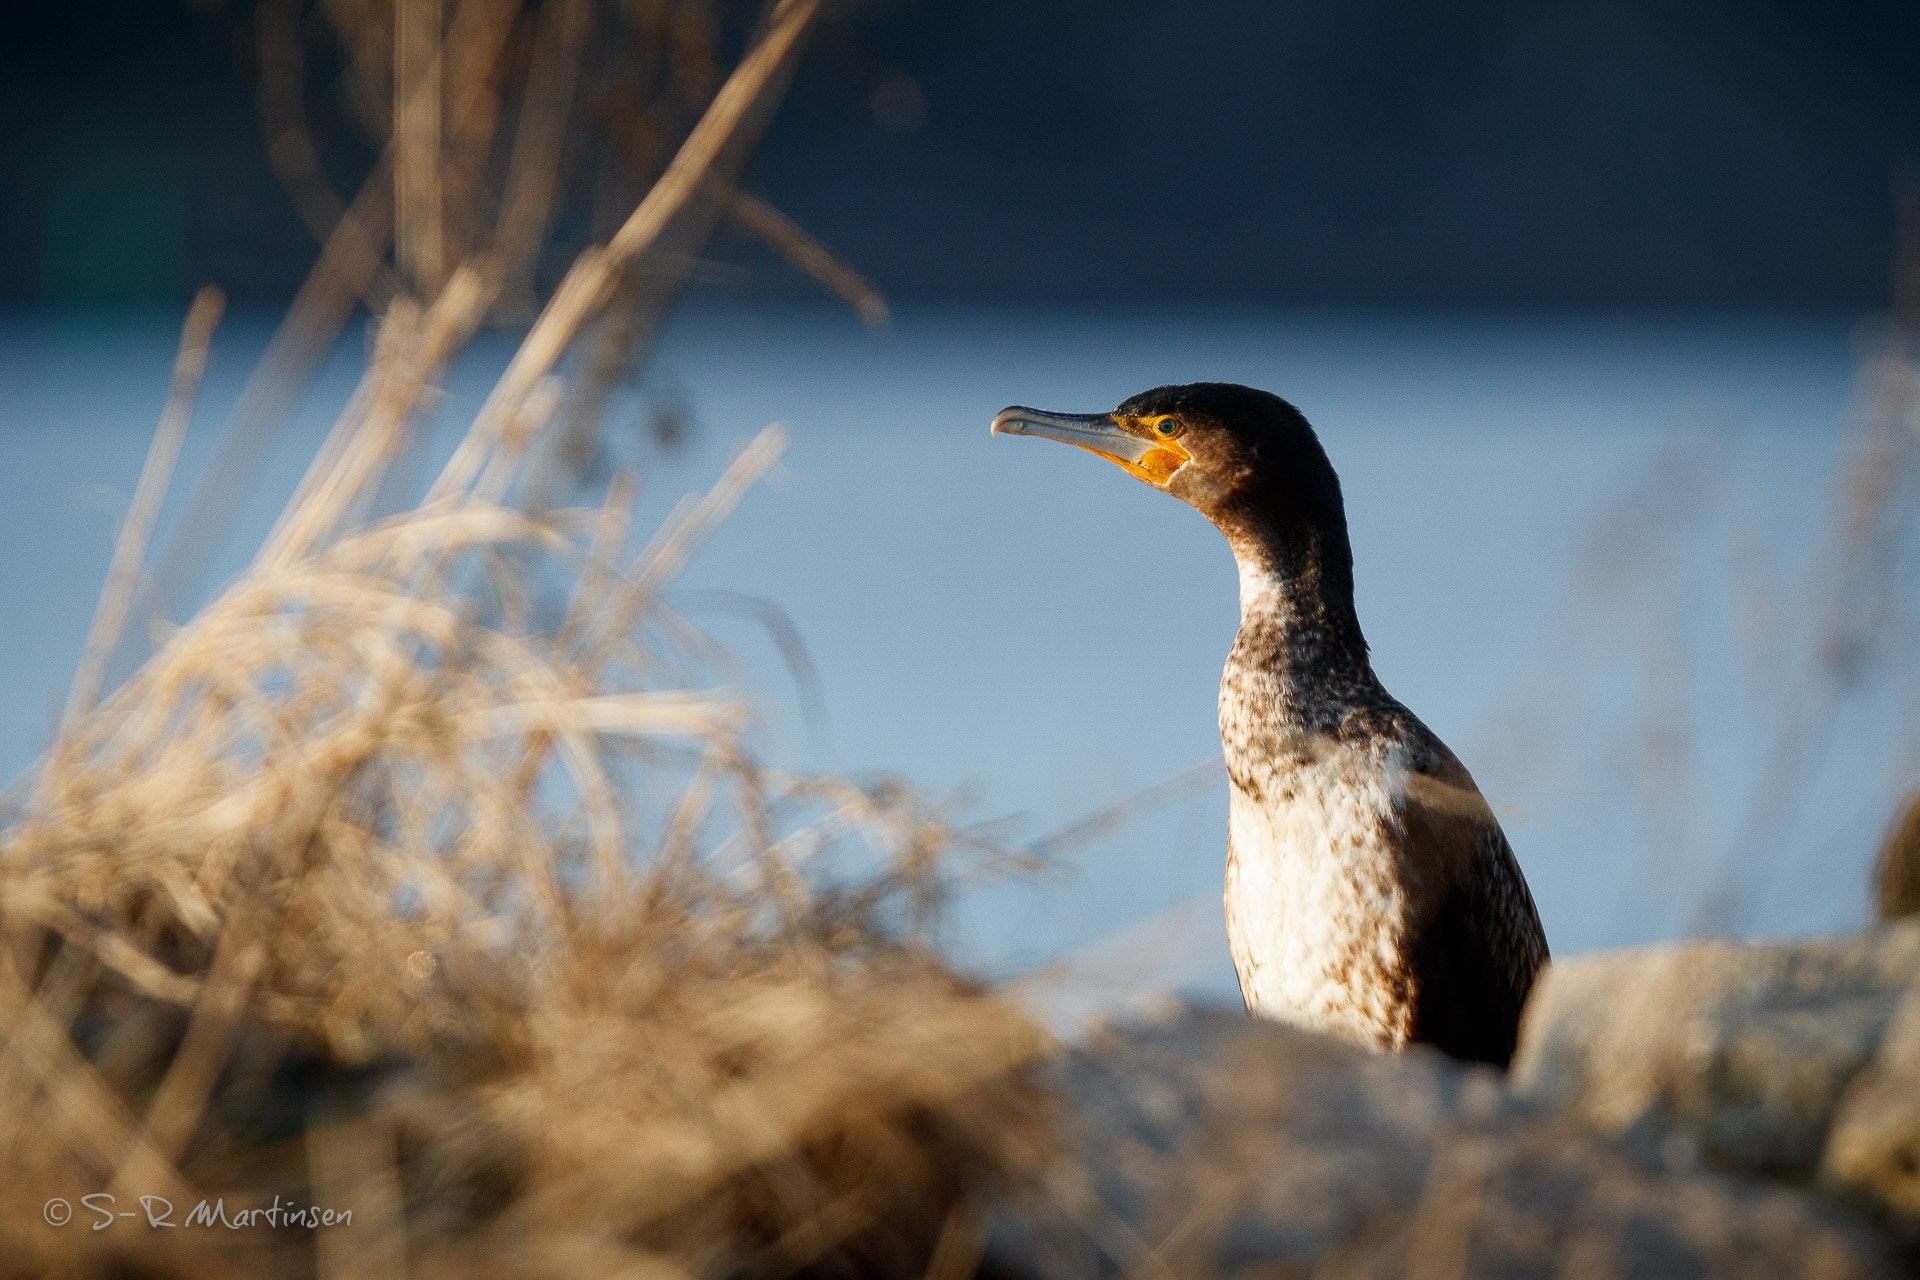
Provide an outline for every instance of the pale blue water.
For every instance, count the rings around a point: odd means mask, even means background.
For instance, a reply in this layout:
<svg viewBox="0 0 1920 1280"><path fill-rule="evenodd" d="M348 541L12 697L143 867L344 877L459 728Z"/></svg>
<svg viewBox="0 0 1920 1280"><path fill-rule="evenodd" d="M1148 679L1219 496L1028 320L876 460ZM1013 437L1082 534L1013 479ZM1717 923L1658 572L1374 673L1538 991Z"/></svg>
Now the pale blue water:
<svg viewBox="0 0 1920 1280"><path fill-rule="evenodd" d="M1036 440L988 437L988 418L1005 403L1097 410L1160 381L1244 381L1286 394L1314 420L1343 479L1356 557L1360 612L1383 680L1457 749L1503 816L1559 953L1676 934L1741 811L1761 745L1740 669L1726 570L1739 531L1763 528L1786 576L1802 572L1822 521L1854 385L1848 327L1838 319L1643 323L1174 312L1117 316L984 312L909 313L877 338L835 313L705 309L675 324L654 377L682 392L694 410L693 442L667 459L629 439L617 447L648 464L638 529L645 532L682 493L708 485L743 439L777 419L794 434L783 473L752 495L683 579L688 589L723 587L775 600L792 616L818 667L831 720L828 748L810 742L773 645L749 622L708 619L752 664L772 708L761 749L778 762L896 771L933 790L969 787L975 816L1019 815L1019 830L1035 836L1217 753L1214 702L1219 668L1236 626L1235 575L1223 542L1199 516L1084 454ZM49 701L63 692L165 389L175 336L171 319L93 328L14 324L0 331L0 579L12 648L0 687L0 773L17 773L46 743ZM1088 957L1120 986L1232 990L1218 908L1226 799L1218 785L1082 851L1035 886L984 895L962 914L962 943L999 972L1083 948L1157 917ZM1834 755L1746 927L1774 933L1842 928L1865 917L1865 868L1898 789L1904 729L1892 701L1850 712ZM1647 598L1677 610L1692 747L1688 829L1677 835L1646 818L1633 762L1644 707L1668 714L1677 698L1643 694L1652 645ZM272 466L222 564L229 573L269 521L349 387L356 346L347 344ZM1640 478L1699 475L1623 526L1642 538L1612 563L1612 587L1577 585L1595 518ZM192 475L264 338L262 325L242 319L224 329L182 469ZM478 350L449 382L450 417L479 403L504 348Z"/></svg>

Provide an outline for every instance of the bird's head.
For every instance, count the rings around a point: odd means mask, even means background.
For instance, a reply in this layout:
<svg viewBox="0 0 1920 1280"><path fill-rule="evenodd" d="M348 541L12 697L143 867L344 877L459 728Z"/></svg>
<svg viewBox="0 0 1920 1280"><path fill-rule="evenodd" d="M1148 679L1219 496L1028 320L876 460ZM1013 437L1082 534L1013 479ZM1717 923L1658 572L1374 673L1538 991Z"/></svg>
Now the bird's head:
<svg viewBox="0 0 1920 1280"><path fill-rule="evenodd" d="M1225 382L1158 387L1131 397L1110 413L1063 414L1015 406L1003 410L993 419L992 432L1034 435L1074 445L1114 462L1131 475L1194 506L1236 541L1243 531L1270 537L1274 524L1345 528L1338 479L1309 423L1291 403L1264 391Z"/></svg>

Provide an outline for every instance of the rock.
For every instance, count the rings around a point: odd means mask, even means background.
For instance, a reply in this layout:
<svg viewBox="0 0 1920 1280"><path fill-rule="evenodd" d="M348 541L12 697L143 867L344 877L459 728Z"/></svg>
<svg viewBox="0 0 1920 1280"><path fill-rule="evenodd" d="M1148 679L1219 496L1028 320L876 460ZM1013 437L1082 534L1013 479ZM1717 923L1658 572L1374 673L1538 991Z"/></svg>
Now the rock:
<svg viewBox="0 0 1920 1280"><path fill-rule="evenodd" d="M1333 1039L1232 1013L1187 1011L1165 1023L1102 1033L1071 1055L1059 1072L1084 1181L1069 1197L1058 1239L1094 1240L1079 1257L1049 1255L1045 1232L1023 1244L1003 1230L993 1256L1000 1270L1024 1273L1403 1277L1609 1276L1874 1277L1900 1274L1883 1240L1853 1215L1798 1191L1704 1169L1688 1145L1612 1137L1510 1092L1499 1074L1421 1050L1398 1056L1374 1054Z"/></svg>
<svg viewBox="0 0 1920 1280"><path fill-rule="evenodd" d="M1616 1135L1638 1130L1696 1143L1709 1161L1734 1170L1833 1190L1854 1198L1906 1235L1920 1225L1920 1070L1920 919L1845 938L1794 943L1699 942L1596 954L1557 961L1537 985L1527 1009L1512 1073L1516 1089Z"/></svg>
<svg viewBox="0 0 1920 1280"><path fill-rule="evenodd" d="M1824 1150L1819 1175L1823 1185L1880 1213L1911 1243L1920 1243L1920 982L1908 989L1872 1060L1847 1087L1836 1110Z"/></svg>

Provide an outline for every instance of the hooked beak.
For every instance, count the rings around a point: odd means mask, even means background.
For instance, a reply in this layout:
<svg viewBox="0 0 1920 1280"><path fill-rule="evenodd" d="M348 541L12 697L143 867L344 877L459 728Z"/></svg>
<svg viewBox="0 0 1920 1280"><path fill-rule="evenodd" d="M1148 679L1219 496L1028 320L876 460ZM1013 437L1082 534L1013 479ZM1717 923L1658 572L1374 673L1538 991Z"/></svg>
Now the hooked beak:
<svg viewBox="0 0 1920 1280"><path fill-rule="evenodd" d="M1175 471L1191 458L1189 453L1174 440L1154 437L1144 425L1116 418L1113 414L1067 414L1038 410L1022 406L1011 406L999 412L992 421L991 433L1031 435L1070 444L1112 461L1134 476L1157 486L1163 486Z"/></svg>

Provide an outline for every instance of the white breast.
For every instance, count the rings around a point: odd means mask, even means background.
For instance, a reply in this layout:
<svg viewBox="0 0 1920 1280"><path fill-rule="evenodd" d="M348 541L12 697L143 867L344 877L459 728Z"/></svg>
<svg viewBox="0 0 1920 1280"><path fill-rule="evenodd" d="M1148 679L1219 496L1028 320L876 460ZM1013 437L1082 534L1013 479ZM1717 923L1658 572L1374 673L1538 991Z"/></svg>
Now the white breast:
<svg viewBox="0 0 1920 1280"><path fill-rule="evenodd" d="M1394 840L1393 800L1386 773L1343 752L1287 772L1285 798L1259 804L1232 786L1225 900L1228 936L1242 991L1251 1012L1377 1045L1404 1045L1412 1033L1411 991L1402 952L1408 932L1408 895Z"/></svg>

